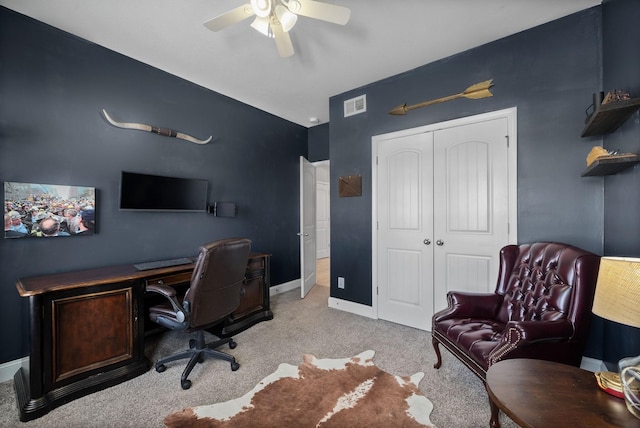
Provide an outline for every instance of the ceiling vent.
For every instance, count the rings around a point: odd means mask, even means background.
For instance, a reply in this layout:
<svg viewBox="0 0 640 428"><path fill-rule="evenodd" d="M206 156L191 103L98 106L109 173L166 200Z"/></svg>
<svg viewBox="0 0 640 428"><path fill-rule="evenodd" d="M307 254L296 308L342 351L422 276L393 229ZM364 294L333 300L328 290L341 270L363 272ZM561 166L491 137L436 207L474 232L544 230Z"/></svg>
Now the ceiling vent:
<svg viewBox="0 0 640 428"><path fill-rule="evenodd" d="M366 95L362 95L357 97L344 101L344 117L347 117L366 112Z"/></svg>

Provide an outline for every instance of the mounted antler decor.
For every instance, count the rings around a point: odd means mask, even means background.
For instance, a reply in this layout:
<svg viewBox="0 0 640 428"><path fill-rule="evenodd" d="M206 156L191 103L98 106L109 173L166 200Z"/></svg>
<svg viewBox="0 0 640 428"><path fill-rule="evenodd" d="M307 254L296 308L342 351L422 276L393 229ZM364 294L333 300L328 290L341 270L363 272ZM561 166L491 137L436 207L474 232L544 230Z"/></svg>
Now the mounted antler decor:
<svg viewBox="0 0 640 428"><path fill-rule="evenodd" d="M493 86L493 79L492 79L469 86L464 92L457 94L448 96L408 106L406 103L395 108L389 112L389 114L396 115L405 115L407 111L427 106L452 100L459 98L478 99L494 96L488 89Z"/></svg>
<svg viewBox="0 0 640 428"><path fill-rule="evenodd" d="M145 131L162 135L182 139L197 144L207 144L212 140L212 136L205 140L201 140L189 135L166 128L160 128L149 125L138 123L119 122L110 117L104 108L102 112L107 121L114 126L125 129L133 129Z"/></svg>

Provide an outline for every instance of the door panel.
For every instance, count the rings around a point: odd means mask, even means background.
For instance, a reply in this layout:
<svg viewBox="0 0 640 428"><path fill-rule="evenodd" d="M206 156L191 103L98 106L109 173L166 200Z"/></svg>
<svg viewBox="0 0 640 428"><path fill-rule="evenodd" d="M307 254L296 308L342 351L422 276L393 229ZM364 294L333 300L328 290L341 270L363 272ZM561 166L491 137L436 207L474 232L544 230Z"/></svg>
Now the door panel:
<svg viewBox="0 0 640 428"><path fill-rule="evenodd" d="M330 253L330 229L329 206L329 183L318 182L316 187L317 193L316 197L317 201L316 218L316 223L317 227L316 231L317 237L317 252L316 257L319 259L329 257Z"/></svg>
<svg viewBox="0 0 640 428"><path fill-rule="evenodd" d="M446 293L451 290L481 292L489 292L495 289L498 269L498 254L501 248L508 243L508 173L507 118L493 120L444 129L434 133L434 176L437 184L434 194L434 238L441 244L435 247L435 265L444 268L434 270L435 311L446 307Z"/></svg>
<svg viewBox="0 0 640 428"><path fill-rule="evenodd" d="M491 281L492 261L492 257L482 257L472 254L453 254L446 251L446 275L448 288L452 290L462 290L470 292L487 292L487 284Z"/></svg>
<svg viewBox="0 0 640 428"><path fill-rule="evenodd" d="M425 239L431 239L432 231L432 185L431 180L432 156L431 149L432 133L426 133L381 142L378 146L378 233L379 241L385 244L378 247L378 314L380 318L423 329L428 328L433 304L432 279L433 261L432 246L424 244Z"/></svg>

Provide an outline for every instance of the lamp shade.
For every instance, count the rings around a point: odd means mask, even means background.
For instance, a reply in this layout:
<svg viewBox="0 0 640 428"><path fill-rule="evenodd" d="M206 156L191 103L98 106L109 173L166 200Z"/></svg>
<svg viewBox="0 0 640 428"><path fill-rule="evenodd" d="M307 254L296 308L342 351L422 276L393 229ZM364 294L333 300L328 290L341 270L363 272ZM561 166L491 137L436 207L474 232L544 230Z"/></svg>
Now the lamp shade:
<svg viewBox="0 0 640 428"><path fill-rule="evenodd" d="M592 312L605 319L633 327L640 328L640 258L610 257L602 257L600 264Z"/></svg>

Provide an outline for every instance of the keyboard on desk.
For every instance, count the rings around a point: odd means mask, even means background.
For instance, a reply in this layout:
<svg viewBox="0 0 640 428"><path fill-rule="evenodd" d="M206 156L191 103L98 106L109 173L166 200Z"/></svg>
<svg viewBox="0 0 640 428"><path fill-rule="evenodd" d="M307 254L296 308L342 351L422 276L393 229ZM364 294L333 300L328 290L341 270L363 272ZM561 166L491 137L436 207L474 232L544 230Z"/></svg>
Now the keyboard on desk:
<svg viewBox="0 0 640 428"><path fill-rule="evenodd" d="M140 263L132 265L139 271L168 267L194 263L190 258L186 258L178 258L174 259L162 260Z"/></svg>

